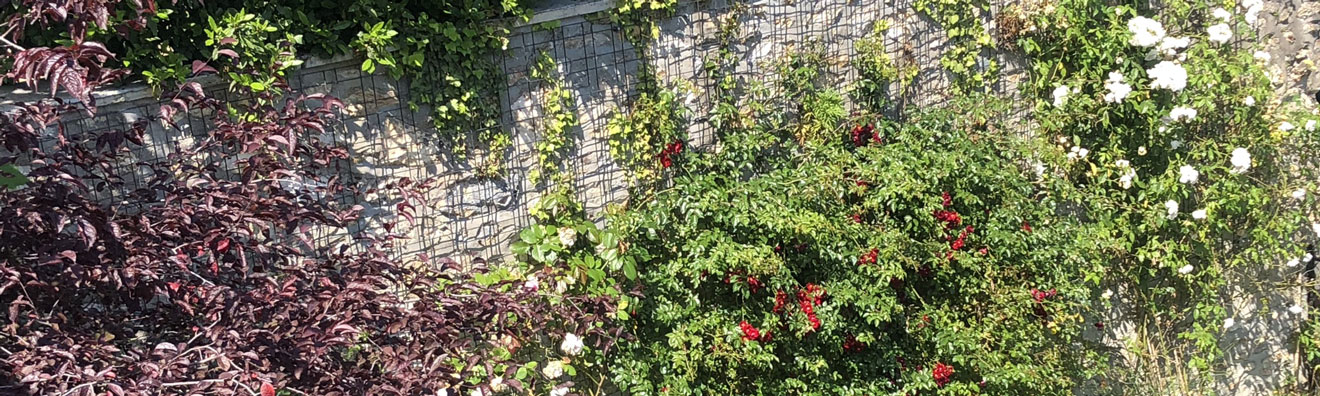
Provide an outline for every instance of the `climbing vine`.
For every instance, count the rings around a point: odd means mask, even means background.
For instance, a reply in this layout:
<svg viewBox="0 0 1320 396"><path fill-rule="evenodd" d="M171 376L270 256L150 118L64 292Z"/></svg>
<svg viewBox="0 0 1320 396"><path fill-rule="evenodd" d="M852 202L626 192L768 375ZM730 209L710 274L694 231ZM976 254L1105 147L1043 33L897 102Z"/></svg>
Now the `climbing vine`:
<svg viewBox="0 0 1320 396"><path fill-rule="evenodd" d="M557 69L557 65L549 53L542 51L531 70L531 78L541 81L545 88L542 95L542 110L543 134L541 139L535 143L538 167L530 171L529 179L534 185L547 181L562 184L571 183L570 175L563 172L563 161L565 153L571 142L569 130L579 122L573 110L574 106L571 94L565 87L563 80Z"/></svg>
<svg viewBox="0 0 1320 396"><path fill-rule="evenodd" d="M984 0L917 0L914 5L917 10L936 21L943 29L948 40L947 48L941 56L940 62L943 67L954 75L954 87L962 92L984 91L997 81L1000 66L996 60L985 56L982 50L994 48L995 44L990 34L981 19L981 12L990 12L989 4Z"/></svg>

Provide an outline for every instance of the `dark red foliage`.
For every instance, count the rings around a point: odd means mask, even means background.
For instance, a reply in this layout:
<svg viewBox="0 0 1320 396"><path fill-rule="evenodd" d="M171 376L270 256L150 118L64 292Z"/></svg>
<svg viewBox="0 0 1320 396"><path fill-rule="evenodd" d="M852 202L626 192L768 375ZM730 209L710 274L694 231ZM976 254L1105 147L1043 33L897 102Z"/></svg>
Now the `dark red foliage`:
<svg viewBox="0 0 1320 396"><path fill-rule="evenodd" d="M867 348L867 344L858 341L854 335L850 334L846 338L842 345L842 349L846 352L852 353L856 353L863 352Z"/></svg>
<svg viewBox="0 0 1320 396"><path fill-rule="evenodd" d="M952 204L952 198L949 192L946 191L942 193L942 206L947 209L948 208L953 205Z"/></svg>
<svg viewBox="0 0 1320 396"><path fill-rule="evenodd" d="M938 361L932 371L933 378L937 385L937 386L942 387L951 382L951 378L954 373L954 367Z"/></svg>
<svg viewBox="0 0 1320 396"><path fill-rule="evenodd" d="M392 223L368 227L362 206L337 203L366 192L340 182L337 167L348 151L321 140L342 103L323 94L282 98L247 91L255 99L235 106L245 117L232 119L224 107L205 96L199 83L188 83L153 117L142 117L123 129L69 134L59 124L59 115L72 109L56 100L22 104L0 115L0 164L24 164L29 183L0 196L0 300L8 304L0 326L5 352L0 358L0 394L36 395L149 394L248 395L286 389L297 395L430 395L445 387L466 392L472 385L460 383L470 369L508 364L507 379L519 364L491 353L571 330L607 352L618 334L606 314L616 311L612 299L571 296L556 305L525 288L478 284L471 277L487 269L481 262L466 266L421 255L406 263L393 253L400 237ZM62 48L25 50L5 76L27 82L52 81L90 106L90 93L115 75L99 67L111 55L97 44L84 42ZM147 123L194 110L216 115L202 137L176 144L165 157L140 162L125 155L142 142ZM62 2L31 0L22 2L38 14L27 22L70 21L103 24L101 15L114 1ZM387 186L399 199L379 205L410 221L412 207L424 205L430 181L402 179ZM366 228L340 247L312 242L315 234ZM137 173L135 190L127 190L121 168ZM524 388L523 382L505 380L513 388ZM467 363L456 371L452 358Z"/></svg>

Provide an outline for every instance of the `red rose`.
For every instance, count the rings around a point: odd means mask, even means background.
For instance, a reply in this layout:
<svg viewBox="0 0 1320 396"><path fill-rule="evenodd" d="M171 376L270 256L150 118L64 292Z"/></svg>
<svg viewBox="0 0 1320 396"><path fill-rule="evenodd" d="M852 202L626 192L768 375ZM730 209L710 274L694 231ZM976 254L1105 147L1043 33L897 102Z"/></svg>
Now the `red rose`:
<svg viewBox="0 0 1320 396"><path fill-rule="evenodd" d="M951 381L951 377L955 371L951 365L947 365L941 362L937 362L932 372L932 375L938 387L942 387Z"/></svg>
<svg viewBox="0 0 1320 396"><path fill-rule="evenodd" d="M757 329L746 321L742 321L739 326L744 335L743 335L742 339L749 341L754 341L759 339L761 335L758 329Z"/></svg>

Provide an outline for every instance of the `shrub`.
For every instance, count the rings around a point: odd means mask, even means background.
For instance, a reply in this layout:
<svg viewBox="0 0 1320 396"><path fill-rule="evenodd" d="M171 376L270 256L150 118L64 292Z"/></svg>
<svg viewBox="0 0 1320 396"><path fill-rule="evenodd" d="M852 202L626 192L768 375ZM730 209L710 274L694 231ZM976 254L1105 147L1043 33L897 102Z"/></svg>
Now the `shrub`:
<svg viewBox="0 0 1320 396"><path fill-rule="evenodd" d="M1065 393L1090 359L1077 345L1087 293L1077 268L1085 248L1076 220L1060 215L1065 205L1013 154L1026 143L937 111L903 124L885 121L855 127L827 143L803 148L800 155L784 159L767 171L749 176L720 168L726 154L693 154L693 165L676 176L674 185L617 222L631 233L633 243L654 255L640 270L646 296L635 317L638 342L627 347L614 366L617 381L632 394L871 394L943 389L948 392L1025 393Z"/></svg>

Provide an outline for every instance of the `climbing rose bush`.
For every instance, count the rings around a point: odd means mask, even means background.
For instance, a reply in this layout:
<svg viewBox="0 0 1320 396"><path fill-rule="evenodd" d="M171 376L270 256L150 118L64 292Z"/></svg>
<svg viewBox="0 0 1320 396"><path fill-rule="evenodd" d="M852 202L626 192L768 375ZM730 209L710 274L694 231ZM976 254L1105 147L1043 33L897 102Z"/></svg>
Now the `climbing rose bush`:
<svg viewBox="0 0 1320 396"><path fill-rule="evenodd" d="M1027 141L988 131L985 123L959 122L953 113L937 112L903 123L859 120L828 142L799 143L751 131L799 154L767 161L766 171L749 176L725 159L744 157L746 152L693 153L674 179L674 187L651 198L647 204L613 220L618 228L630 230L632 244L652 254L639 275L646 292L634 315L636 342L624 344L614 363L615 381L629 394L898 394L930 391L999 394L1061 393L1072 387L1092 358L1072 346L1084 324L1081 313L1088 297L1081 273L1074 271L1087 247L1073 237L1078 226L1030 169L1011 155Z"/></svg>

